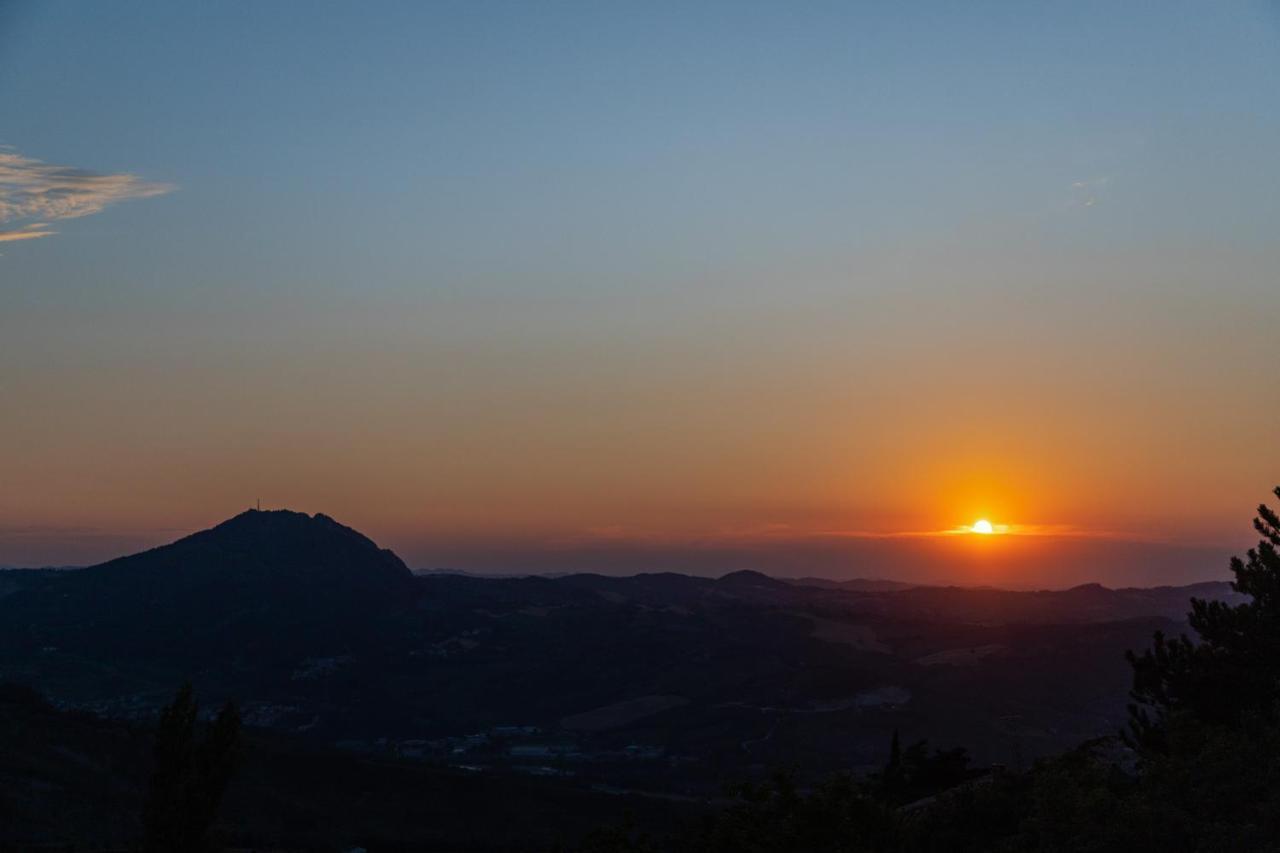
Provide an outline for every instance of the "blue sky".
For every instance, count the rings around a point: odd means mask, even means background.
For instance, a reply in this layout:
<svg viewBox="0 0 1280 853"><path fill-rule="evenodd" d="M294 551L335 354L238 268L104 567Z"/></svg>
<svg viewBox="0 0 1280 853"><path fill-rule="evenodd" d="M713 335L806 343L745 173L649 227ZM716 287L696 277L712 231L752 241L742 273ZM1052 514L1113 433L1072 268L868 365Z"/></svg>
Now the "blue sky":
<svg viewBox="0 0 1280 853"><path fill-rule="evenodd" d="M839 252L850 245L1031 220L1043 226L1074 200L1073 183L1105 181L1115 239L1176 240L1190 235L1263 242L1277 206L1269 154L1276 140L1277 13L1261 4L919 4L906 12L897 4L600 4L158 4L20 3L7 19L3 59L5 142L31 157L106 172L134 172L184 188L162 204L116 211L116 228L159 227L179 245L156 249L171 264L216 258L234 268L284 255L292 277L332 282L349 263L362 271L373 256L384 288L420 285L423 261L475 276L478 255L487 256L497 279L514 263L562 280L565 253L584 264L579 277L641 264L677 277L692 265L735 262L748 244L754 253Z"/></svg>
<svg viewBox="0 0 1280 853"><path fill-rule="evenodd" d="M0 563L92 553L57 530L131 530L141 542L230 514L245 494L342 515L426 561L439 541L481 537L487 521L524 544L601 529L636 537L689 537L780 524L806 535L819 518L882 531L947 525L982 504L1028 514L1026 520L1220 544L1268 485L1280 456L1242 453L1280 413L1257 395L1280 307L1274 284L1280 201L1280 13L1274 3L657 3L16 3L0 12L0 141L29 175L33 161L137 181L86 190L92 212L45 223L50 236L0 244L0 404L18 414L0 429L15 490L0 505L11 529L44 531L39 549L0 538ZM1135 505L1175 494L1167 522ZM0 222L0 231L44 222L34 214Z"/></svg>

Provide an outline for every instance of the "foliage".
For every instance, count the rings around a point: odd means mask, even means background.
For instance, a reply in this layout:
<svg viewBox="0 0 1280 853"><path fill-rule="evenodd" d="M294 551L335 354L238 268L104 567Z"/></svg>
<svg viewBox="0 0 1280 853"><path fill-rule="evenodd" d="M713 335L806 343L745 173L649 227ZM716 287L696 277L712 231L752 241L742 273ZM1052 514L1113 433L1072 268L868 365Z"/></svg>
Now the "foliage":
<svg viewBox="0 0 1280 853"><path fill-rule="evenodd" d="M1232 558L1233 589L1250 597L1248 601L1234 607L1224 602L1193 599L1189 623L1200 639L1196 644L1184 635L1172 641L1157 633L1152 647L1140 656L1128 653L1134 670L1129 741L1147 756L1168 751L1170 729L1175 717L1183 717L1183 723L1234 728L1276 725L1280 706L1280 552L1280 516L1263 504L1253 525L1263 539L1247 553L1247 561Z"/></svg>
<svg viewBox="0 0 1280 853"><path fill-rule="evenodd" d="M895 730L891 742L889 759L884 769L874 780L876 784L873 790L878 798L895 805L903 805L932 795L960 784L972 776L969 770L970 759L965 748L937 749L930 755L927 740L920 740L902 751L898 731Z"/></svg>
<svg viewBox="0 0 1280 853"><path fill-rule="evenodd" d="M228 701L199 738L196 732L198 707L190 684L184 684L171 703L163 709L157 729L154 751L155 764L144 814L146 853L192 853L205 849L205 838L238 762L241 723L236 707Z"/></svg>

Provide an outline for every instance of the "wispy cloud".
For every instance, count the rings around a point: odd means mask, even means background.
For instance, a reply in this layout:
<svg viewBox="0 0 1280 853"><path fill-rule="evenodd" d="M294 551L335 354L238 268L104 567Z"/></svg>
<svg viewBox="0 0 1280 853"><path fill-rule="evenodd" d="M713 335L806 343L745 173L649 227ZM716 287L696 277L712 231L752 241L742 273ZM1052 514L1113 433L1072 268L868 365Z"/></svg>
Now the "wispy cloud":
<svg viewBox="0 0 1280 853"><path fill-rule="evenodd" d="M1106 176L1074 181L1071 186L1070 206L1093 207L1098 203L1105 193L1110 182L1110 178Z"/></svg>
<svg viewBox="0 0 1280 853"><path fill-rule="evenodd" d="M0 147L0 225L13 225L0 231L0 243L39 239L56 233L50 223L95 214L120 201L158 196L173 191L174 185L149 181L128 173L100 174L73 167L51 164L27 157L9 148Z"/></svg>
<svg viewBox="0 0 1280 853"><path fill-rule="evenodd" d="M12 242L33 239L49 236L57 232L48 229L47 223L34 223L15 230L0 231L0 243L7 242Z"/></svg>

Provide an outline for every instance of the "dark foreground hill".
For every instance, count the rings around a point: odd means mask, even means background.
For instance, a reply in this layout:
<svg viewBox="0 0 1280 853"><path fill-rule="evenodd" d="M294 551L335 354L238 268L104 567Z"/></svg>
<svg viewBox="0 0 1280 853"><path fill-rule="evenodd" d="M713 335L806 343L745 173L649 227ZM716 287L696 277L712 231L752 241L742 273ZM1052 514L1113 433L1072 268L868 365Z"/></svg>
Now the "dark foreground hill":
<svg viewBox="0 0 1280 853"><path fill-rule="evenodd" d="M484 851L544 850L575 841L598 825L634 820L653 828L671 827L701 811L695 804L589 791L561 780L466 772L395 759L358 756L262 730L251 732L212 836L218 846L299 851L343 851L361 847L380 851L419 850ZM139 840L153 744L152 728L99 719L81 712L59 712L30 690L0 683L0 850L126 850Z"/></svg>
<svg viewBox="0 0 1280 853"><path fill-rule="evenodd" d="M473 773L557 777L574 785L698 797L717 795L725 779L746 777L777 765L797 765L813 778L832 770L881 766L892 734L969 748L979 762L1015 766L1121 728L1130 676L1123 649L1145 647L1153 630L1180 631L1190 596L1230 597L1226 584L1150 590L1111 590L1094 585L1058 592L787 583L750 571L713 579L671 574L502 578L411 574L395 555L325 516L252 511L165 547L78 571L0 573L0 679L33 685L61 708L85 708L108 717L150 721L182 680L191 680L209 705L236 698L248 724L373 760L397 759Z"/></svg>

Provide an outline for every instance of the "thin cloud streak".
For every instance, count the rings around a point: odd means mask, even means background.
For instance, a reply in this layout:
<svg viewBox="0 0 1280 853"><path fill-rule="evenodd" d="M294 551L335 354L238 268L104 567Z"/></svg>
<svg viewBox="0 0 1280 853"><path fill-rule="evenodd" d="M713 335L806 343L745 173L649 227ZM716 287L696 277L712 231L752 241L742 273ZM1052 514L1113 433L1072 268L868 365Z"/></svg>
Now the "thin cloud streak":
<svg viewBox="0 0 1280 853"><path fill-rule="evenodd" d="M26 226L17 230L5 231L0 231L0 243L7 242L13 242L40 238L53 235L58 232L47 229L44 223L39 223Z"/></svg>
<svg viewBox="0 0 1280 853"><path fill-rule="evenodd" d="M1103 540L1162 543L1160 539L1150 539L1129 531L1094 529L1062 524L995 524L993 535L976 534L969 525L937 529L902 530L832 529L807 529L785 524L776 524L745 528L724 529L700 533L673 534L621 527L593 528L576 535L559 536L540 541L540 546L552 549L616 545L678 547L693 549L804 541L814 542L848 540L907 540L940 539L961 536L985 539L1024 538Z"/></svg>
<svg viewBox="0 0 1280 853"><path fill-rule="evenodd" d="M47 226L50 222L84 217L102 212L108 206L126 200L155 197L172 192L176 187L170 184L148 181L130 173L100 174L73 167L46 163L23 155L10 148L0 148L0 223L20 223L18 227L0 232L0 242L12 242L42 238L58 233Z"/></svg>
<svg viewBox="0 0 1280 853"><path fill-rule="evenodd" d="M977 534L969 524L951 528L922 530L877 531L867 530L825 530L809 532L808 536L819 538L872 539L910 539L961 536L993 536L997 538L1005 536L1096 539L1111 539L1136 541L1140 538L1135 534L1123 531L1080 528L1072 525L1052 524L995 524L993 534ZM798 531L792 532L807 535Z"/></svg>

